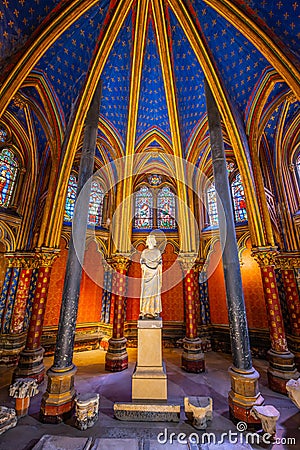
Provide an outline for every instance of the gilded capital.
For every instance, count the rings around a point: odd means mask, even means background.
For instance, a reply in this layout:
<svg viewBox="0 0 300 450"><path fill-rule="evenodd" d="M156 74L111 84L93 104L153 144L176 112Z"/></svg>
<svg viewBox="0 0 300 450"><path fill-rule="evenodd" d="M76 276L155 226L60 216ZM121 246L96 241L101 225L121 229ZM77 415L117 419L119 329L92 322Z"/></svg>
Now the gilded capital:
<svg viewBox="0 0 300 450"><path fill-rule="evenodd" d="M180 264L182 269L185 273L191 270L196 262L197 256L199 256L195 253L182 253L178 255L178 261Z"/></svg>
<svg viewBox="0 0 300 450"><path fill-rule="evenodd" d="M258 247L252 250L252 255L260 267L276 266L276 257L277 256L279 252L278 252L276 247Z"/></svg>
<svg viewBox="0 0 300 450"><path fill-rule="evenodd" d="M42 247L43 248L38 248L34 251L36 251L35 255L37 268L38 267L52 267L52 266L58 255L60 251L59 249L50 248L46 248Z"/></svg>
<svg viewBox="0 0 300 450"><path fill-rule="evenodd" d="M120 270L127 272L128 269L130 264L130 259L122 254L116 254L112 256L111 260L111 264L114 270L115 269L117 271L122 271Z"/></svg>
<svg viewBox="0 0 300 450"><path fill-rule="evenodd" d="M282 270L289 270L298 269L300 266L300 256L298 255L292 255L286 254L284 255L279 255L276 259L276 267Z"/></svg>
<svg viewBox="0 0 300 450"><path fill-rule="evenodd" d="M9 253L5 254L5 258L9 259L8 260L8 267L11 268L17 268L32 269L36 267L35 262L34 253L25 252L23 253Z"/></svg>

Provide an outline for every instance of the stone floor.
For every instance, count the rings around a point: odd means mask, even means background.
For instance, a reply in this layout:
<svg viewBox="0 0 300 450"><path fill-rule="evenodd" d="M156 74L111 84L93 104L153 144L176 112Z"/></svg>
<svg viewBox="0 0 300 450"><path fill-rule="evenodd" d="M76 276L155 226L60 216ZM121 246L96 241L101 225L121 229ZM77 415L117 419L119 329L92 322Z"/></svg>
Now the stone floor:
<svg viewBox="0 0 300 450"><path fill-rule="evenodd" d="M55 425L43 424L38 420L41 398L46 386L46 380L39 387L40 393L31 400L29 415L19 420L18 425L0 436L0 450L25 450L34 449L91 450L159 450L195 449L210 450L221 449L225 450L254 449L293 449L300 448L300 412L288 397L273 392L268 388L266 375L267 363L261 360L254 360L254 365L261 375L260 382L260 389L265 399L265 404L271 404L279 410L281 415L277 425L277 443L272 444L262 443L253 443L246 432L238 434L236 426L229 420L227 395L231 385L227 371L231 363L231 356L212 352L206 353L206 372L202 374L189 374L180 370L180 359L181 351L177 349L164 349L164 358L166 365L168 380L168 402L183 404L183 396L209 396L213 398L214 418L206 430L211 436L204 436L205 431L195 429L187 421L182 407L180 423L148 422L128 422L115 419L113 413L113 402L131 402L131 379L136 359L136 349L129 349L129 369L119 373L108 373L104 371L105 351L99 350L74 354L74 362L78 368L75 384L78 393L96 392L100 394L100 410L99 419L94 426L85 431L81 431L75 428L73 418L65 423ZM11 369L1 367L0 372L0 405L14 407L14 400L8 396L8 386L10 382ZM53 358L45 358L46 367L50 367ZM220 442L222 433L226 433L223 437L223 443Z"/></svg>

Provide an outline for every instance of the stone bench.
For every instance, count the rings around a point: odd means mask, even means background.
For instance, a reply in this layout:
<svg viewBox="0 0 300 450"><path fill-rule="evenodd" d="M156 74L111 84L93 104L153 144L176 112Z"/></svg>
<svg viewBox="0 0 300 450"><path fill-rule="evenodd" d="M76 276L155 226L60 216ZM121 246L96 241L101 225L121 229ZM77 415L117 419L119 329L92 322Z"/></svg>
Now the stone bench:
<svg viewBox="0 0 300 450"><path fill-rule="evenodd" d="M208 397L200 397L194 396L192 397L184 397L184 410L187 417L192 423L195 428L200 429L206 429L207 425L207 421L212 421L213 405L212 398Z"/></svg>

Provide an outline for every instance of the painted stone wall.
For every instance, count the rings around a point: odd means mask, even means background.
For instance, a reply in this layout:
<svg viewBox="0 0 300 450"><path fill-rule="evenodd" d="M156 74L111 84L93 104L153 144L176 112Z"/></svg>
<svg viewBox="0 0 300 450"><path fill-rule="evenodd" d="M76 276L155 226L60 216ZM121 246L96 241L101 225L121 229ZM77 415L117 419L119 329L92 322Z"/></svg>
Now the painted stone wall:
<svg viewBox="0 0 300 450"><path fill-rule="evenodd" d="M97 250L95 242L91 242L86 251L84 262L84 269L81 283L77 323L99 322L101 315L102 286L103 284L103 269L100 255ZM54 326L58 325L65 273L68 251L65 247L65 241L61 240L61 247L60 255L54 263L52 270L45 315L44 326Z"/></svg>
<svg viewBox="0 0 300 450"><path fill-rule="evenodd" d="M248 324L249 328L268 328L265 303L264 298L260 270L256 262L251 256L251 242L248 238L246 248L242 253L242 260L241 271L244 295L245 300ZM228 324L228 318L226 302L225 285L224 280L220 246L219 240L215 245L213 253L211 255L208 270L209 277L208 282L208 287L210 304L211 320L212 324Z"/></svg>

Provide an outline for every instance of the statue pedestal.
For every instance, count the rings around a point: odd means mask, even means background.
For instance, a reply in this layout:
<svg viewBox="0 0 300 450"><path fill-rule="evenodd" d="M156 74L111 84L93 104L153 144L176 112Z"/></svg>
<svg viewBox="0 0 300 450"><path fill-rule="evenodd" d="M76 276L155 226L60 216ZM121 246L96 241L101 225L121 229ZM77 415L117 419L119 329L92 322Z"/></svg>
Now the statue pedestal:
<svg viewBox="0 0 300 450"><path fill-rule="evenodd" d="M138 346L137 363L135 371L132 377L132 400L154 400L167 401L167 377L162 359L162 319L152 320L138 320Z"/></svg>

